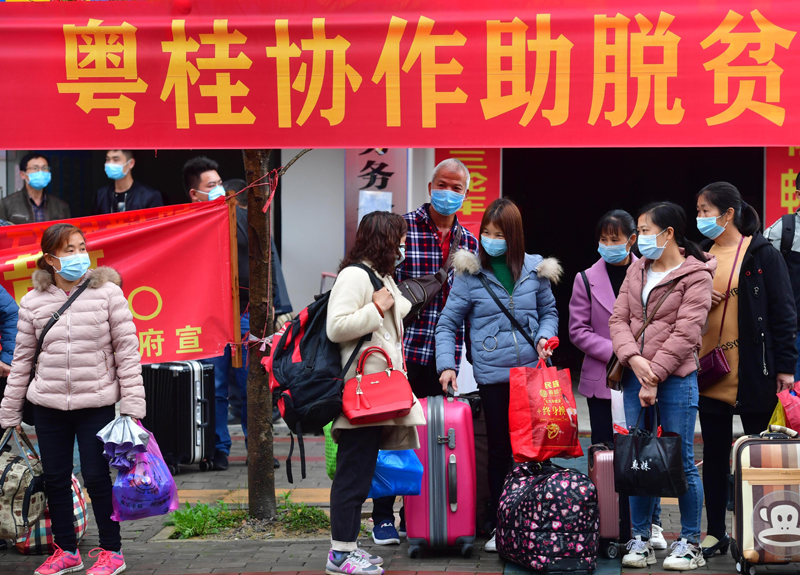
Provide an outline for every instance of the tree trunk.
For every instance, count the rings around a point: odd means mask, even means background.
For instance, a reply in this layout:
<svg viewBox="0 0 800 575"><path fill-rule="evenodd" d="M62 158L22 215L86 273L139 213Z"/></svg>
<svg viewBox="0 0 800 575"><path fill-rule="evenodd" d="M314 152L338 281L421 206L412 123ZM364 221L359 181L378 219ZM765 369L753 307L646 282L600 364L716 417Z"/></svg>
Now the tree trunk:
<svg viewBox="0 0 800 575"><path fill-rule="evenodd" d="M271 193L267 179L262 179L268 172L270 150L242 150L248 186L261 178L260 183L247 191L248 201L248 229L250 269L249 304L251 332L258 338L271 334L273 325L271 283L269 273L271 269L271 247L270 210L264 213L263 208ZM277 516L273 453L272 398L269 389L267 376L262 373L261 362L264 353L258 344L250 349L247 389L249 514L256 519L269 519Z"/></svg>

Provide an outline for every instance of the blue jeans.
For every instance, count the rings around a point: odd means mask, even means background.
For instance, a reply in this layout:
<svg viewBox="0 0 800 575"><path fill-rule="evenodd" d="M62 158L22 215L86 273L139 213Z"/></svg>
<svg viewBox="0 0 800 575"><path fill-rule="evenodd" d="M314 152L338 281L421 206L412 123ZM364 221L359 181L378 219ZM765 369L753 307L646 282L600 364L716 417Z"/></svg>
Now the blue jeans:
<svg viewBox="0 0 800 575"><path fill-rule="evenodd" d="M229 374L232 363L230 346L226 346L224 354L218 357L202 360L202 363L214 365L215 389L215 419L216 449L229 455L232 443L228 427L228 416ZM242 399L242 406L241 423L243 432L247 440L247 389L248 355L247 341L243 340L243 368L234 368L236 383L240 391ZM241 317L241 332L243 336L249 331L249 313Z"/></svg>
<svg viewBox="0 0 800 575"><path fill-rule="evenodd" d="M798 361L796 367L795 377L795 381L800 381L800 333L798 333L796 344L796 346L798 350Z"/></svg>
<svg viewBox="0 0 800 575"><path fill-rule="evenodd" d="M682 452L684 469L688 483L688 491L678 499L681 515L681 530L680 537L694 544L698 544L701 532L701 519L704 495L700 475L694 461L693 444L699 397L696 372L684 377L670 376L658 386L657 399L660 407L661 425L665 431L678 433L682 439ZM651 524L658 498L642 497L630 497L632 535L648 539L651 534ZM627 369L623 381L624 402L626 421L631 425L635 425L642 407L638 396L641 386L631 369Z"/></svg>

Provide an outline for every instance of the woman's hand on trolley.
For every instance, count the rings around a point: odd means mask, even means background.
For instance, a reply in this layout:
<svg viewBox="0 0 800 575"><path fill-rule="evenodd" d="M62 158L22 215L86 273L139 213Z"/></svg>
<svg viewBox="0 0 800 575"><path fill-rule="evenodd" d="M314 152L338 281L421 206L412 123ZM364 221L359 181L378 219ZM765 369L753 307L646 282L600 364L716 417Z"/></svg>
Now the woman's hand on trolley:
<svg viewBox="0 0 800 575"><path fill-rule="evenodd" d="M447 394L448 386L452 386L454 391L458 391L457 382L457 376L455 370L449 369L442 372L439 379L441 385L444 392Z"/></svg>

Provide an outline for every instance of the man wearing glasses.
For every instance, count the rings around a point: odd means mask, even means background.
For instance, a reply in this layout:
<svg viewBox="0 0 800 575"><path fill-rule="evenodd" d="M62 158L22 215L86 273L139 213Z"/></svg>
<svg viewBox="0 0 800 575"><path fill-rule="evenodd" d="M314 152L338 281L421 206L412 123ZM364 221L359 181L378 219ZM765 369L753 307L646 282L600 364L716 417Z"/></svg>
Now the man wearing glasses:
<svg viewBox="0 0 800 575"><path fill-rule="evenodd" d="M50 165L46 156L33 152L22 157L19 165L21 177L24 183L23 188L0 201L0 220L5 220L13 224L21 224L66 219L70 218L70 210L68 204L59 198L48 194L44 191L51 181Z"/></svg>

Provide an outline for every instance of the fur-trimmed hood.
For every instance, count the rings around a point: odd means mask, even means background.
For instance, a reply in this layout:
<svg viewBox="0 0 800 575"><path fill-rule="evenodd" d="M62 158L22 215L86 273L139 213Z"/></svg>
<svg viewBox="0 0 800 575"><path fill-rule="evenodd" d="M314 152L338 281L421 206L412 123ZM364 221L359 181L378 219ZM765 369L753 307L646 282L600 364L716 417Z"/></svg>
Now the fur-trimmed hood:
<svg viewBox="0 0 800 575"><path fill-rule="evenodd" d="M96 289L109 282L113 283L120 287L122 286L122 280L120 274L114 269L110 267L99 267L86 273L88 274L89 288ZM39 291L47 291L53 284L53 279L50 273L44 270L38 269L33 274L31 280L35 289Z"/></svg>
<svg viewBox="0 0 800 575"><path fill-rule="evenodd" d="M533 271L535 271L540 278L548 279L552 284L558 284L563 274L563 268L558 259L551 257L540 259L540 256L533 256L526 254L526 266L532 258L539 260L538 264L534 264ZM453 265L456 272L460 274L476 275L481 271L482 267L478 255L467 250L461 249L456 252L453 259Z"/></svg>

